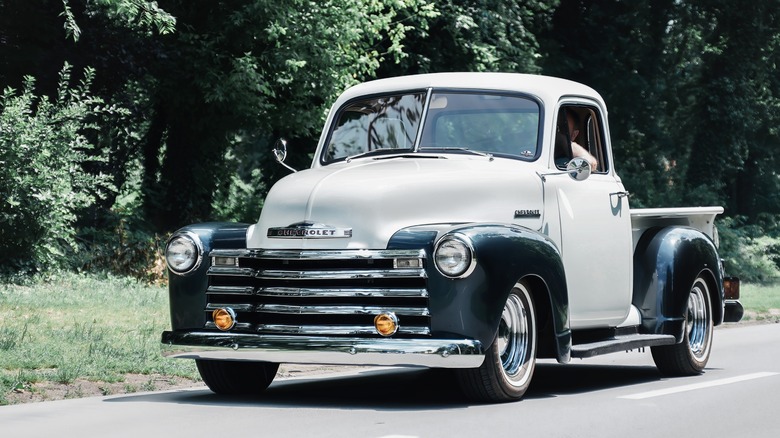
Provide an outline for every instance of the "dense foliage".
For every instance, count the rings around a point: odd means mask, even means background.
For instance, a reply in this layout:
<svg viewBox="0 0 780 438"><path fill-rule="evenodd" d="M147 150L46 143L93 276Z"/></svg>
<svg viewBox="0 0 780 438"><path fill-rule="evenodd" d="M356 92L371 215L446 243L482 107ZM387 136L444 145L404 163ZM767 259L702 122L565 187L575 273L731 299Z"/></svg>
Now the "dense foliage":
<svg viewBox="0 0 780 438"><path fill-rule="evenodd" d="M25 78L23 89L18 93L8 87L0 97L0 242L0 265L7 269L22 271L39 271L41 266L59 266L67 247L74 247L76 211L88 206L113 188L107 175L84 171L89 162L104 160L103 155L94 155L93 146L85 135L89 129L98 129L98 125L88 120L106 113L119 112L120 109L102 106L102 100L90 95L89 90L93 72L87 69L84 79L77 85L71 85L71 68L67 64L61 72L57 95L53 101L46 97L37 97L34 92L35 82L31 77Z"/></svg>
<svg viewBox="0 0 780 438"><path fill-rule="evenodd" d="M0 254L6 267L57 265L72 248L82 248L77 263L84 268L129 272L151 270L160 261L154 250L165 234L185 223L204 220L256 220L267 188L285 172L268 155L269 145L282 134L290 139L290 159L295 167L307 166L325 114L336 95L354 83L371 78L436 71L508 71L549 74L584 82L601 92L610 106L610 126L618 170L631 193L633 206L724 205L729 219L721 222L721 239L732 270L757 280L778 274L780 195L777 148L780 144L780 77L777 73L780 39L780 0L760 0L746 4L721 0L660 0L649 3L624 0L283 0L0 0L0 89L4 90L2 108L2 180ZM82 83L60 77L66 62ZM76 111L69 119L57 112Z"/></svg>

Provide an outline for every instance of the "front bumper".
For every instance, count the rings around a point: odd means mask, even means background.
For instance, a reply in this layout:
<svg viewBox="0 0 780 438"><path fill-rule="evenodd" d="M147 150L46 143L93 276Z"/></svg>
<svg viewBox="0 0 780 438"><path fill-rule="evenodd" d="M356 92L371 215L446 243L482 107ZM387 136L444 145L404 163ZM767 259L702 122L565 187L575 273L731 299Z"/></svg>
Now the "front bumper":
<svg viewBox="0 0 780 438"><path fill-rule="evenodd" d="M384 338L376 339L309 336L263 335L190 331L180 332L165 331L162 335L163 356L178 358L273 362L278 363L394 366L414 366L436 368L475 368L480 366L484 360L485 354L481 342L475 340L431 339L404 339Z"/></svg>

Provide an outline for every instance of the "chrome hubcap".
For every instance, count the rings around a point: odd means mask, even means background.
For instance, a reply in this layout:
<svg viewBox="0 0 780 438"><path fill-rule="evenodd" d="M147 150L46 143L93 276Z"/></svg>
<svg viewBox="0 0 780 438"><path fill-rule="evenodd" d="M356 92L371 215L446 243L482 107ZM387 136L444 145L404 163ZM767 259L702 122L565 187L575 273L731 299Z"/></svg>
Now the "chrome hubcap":
<svg viewBox="0 0 780 438"><path fill-rule="evenodd" d="M498 333L497 344L502 365L505 374L510 383L516 386L523 385L527 377L524 366L529 361L529 354L530 340L529 319L522 301L516 294L510 294L503 311Z"/></svg>
<svg viewBox="0 0 780 438"><path fill-rule="evenodd" d="M702 280L697 280L692 289L688 301L688 311L686 321L686 328L691 351L696 358L702 358L705 354L708 346L708 342L710 318L707 307L706 302L708 291L706 284Z"/></svg>

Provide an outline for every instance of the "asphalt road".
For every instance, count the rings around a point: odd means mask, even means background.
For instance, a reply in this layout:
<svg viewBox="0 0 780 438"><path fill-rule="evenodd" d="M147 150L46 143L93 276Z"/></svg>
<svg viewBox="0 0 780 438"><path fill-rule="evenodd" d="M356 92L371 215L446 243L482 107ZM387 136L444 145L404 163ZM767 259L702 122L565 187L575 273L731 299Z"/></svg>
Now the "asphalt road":
<svg viewBox="0 0 780 438"><path fill-rule="evenodd" d="M531 387L522 402L497 405L475 405L464 402L450 384L446 371L369 369L347 375L276 381L262 397L233 399L214 395L205 389L197 389L92 398L0 407L0 437L230 437L353 437L382 438L421 437L620 437L688 436L693 437L780 437L780 324L718 328L709 365L704 375L686 378L663 379L654 368L649 351L613 354L563 365L545 361L539 364Z"/></svg>

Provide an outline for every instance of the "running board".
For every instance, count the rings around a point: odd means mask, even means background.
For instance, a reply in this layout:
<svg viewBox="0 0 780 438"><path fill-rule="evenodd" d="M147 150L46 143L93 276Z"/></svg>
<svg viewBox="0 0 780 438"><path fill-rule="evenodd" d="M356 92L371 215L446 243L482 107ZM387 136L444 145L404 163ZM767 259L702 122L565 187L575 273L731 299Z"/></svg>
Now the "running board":
<svg viewBox="0 0 780 438"><path fill-rule="evenodd" d="M571 357L582 358L593 357L593 356L635 349L644 347L648 347L664 345L671 345L675 344L675 337L671 335L630 334L632 335L618 335L609 339L588 343L572 345Z"/></svg>

